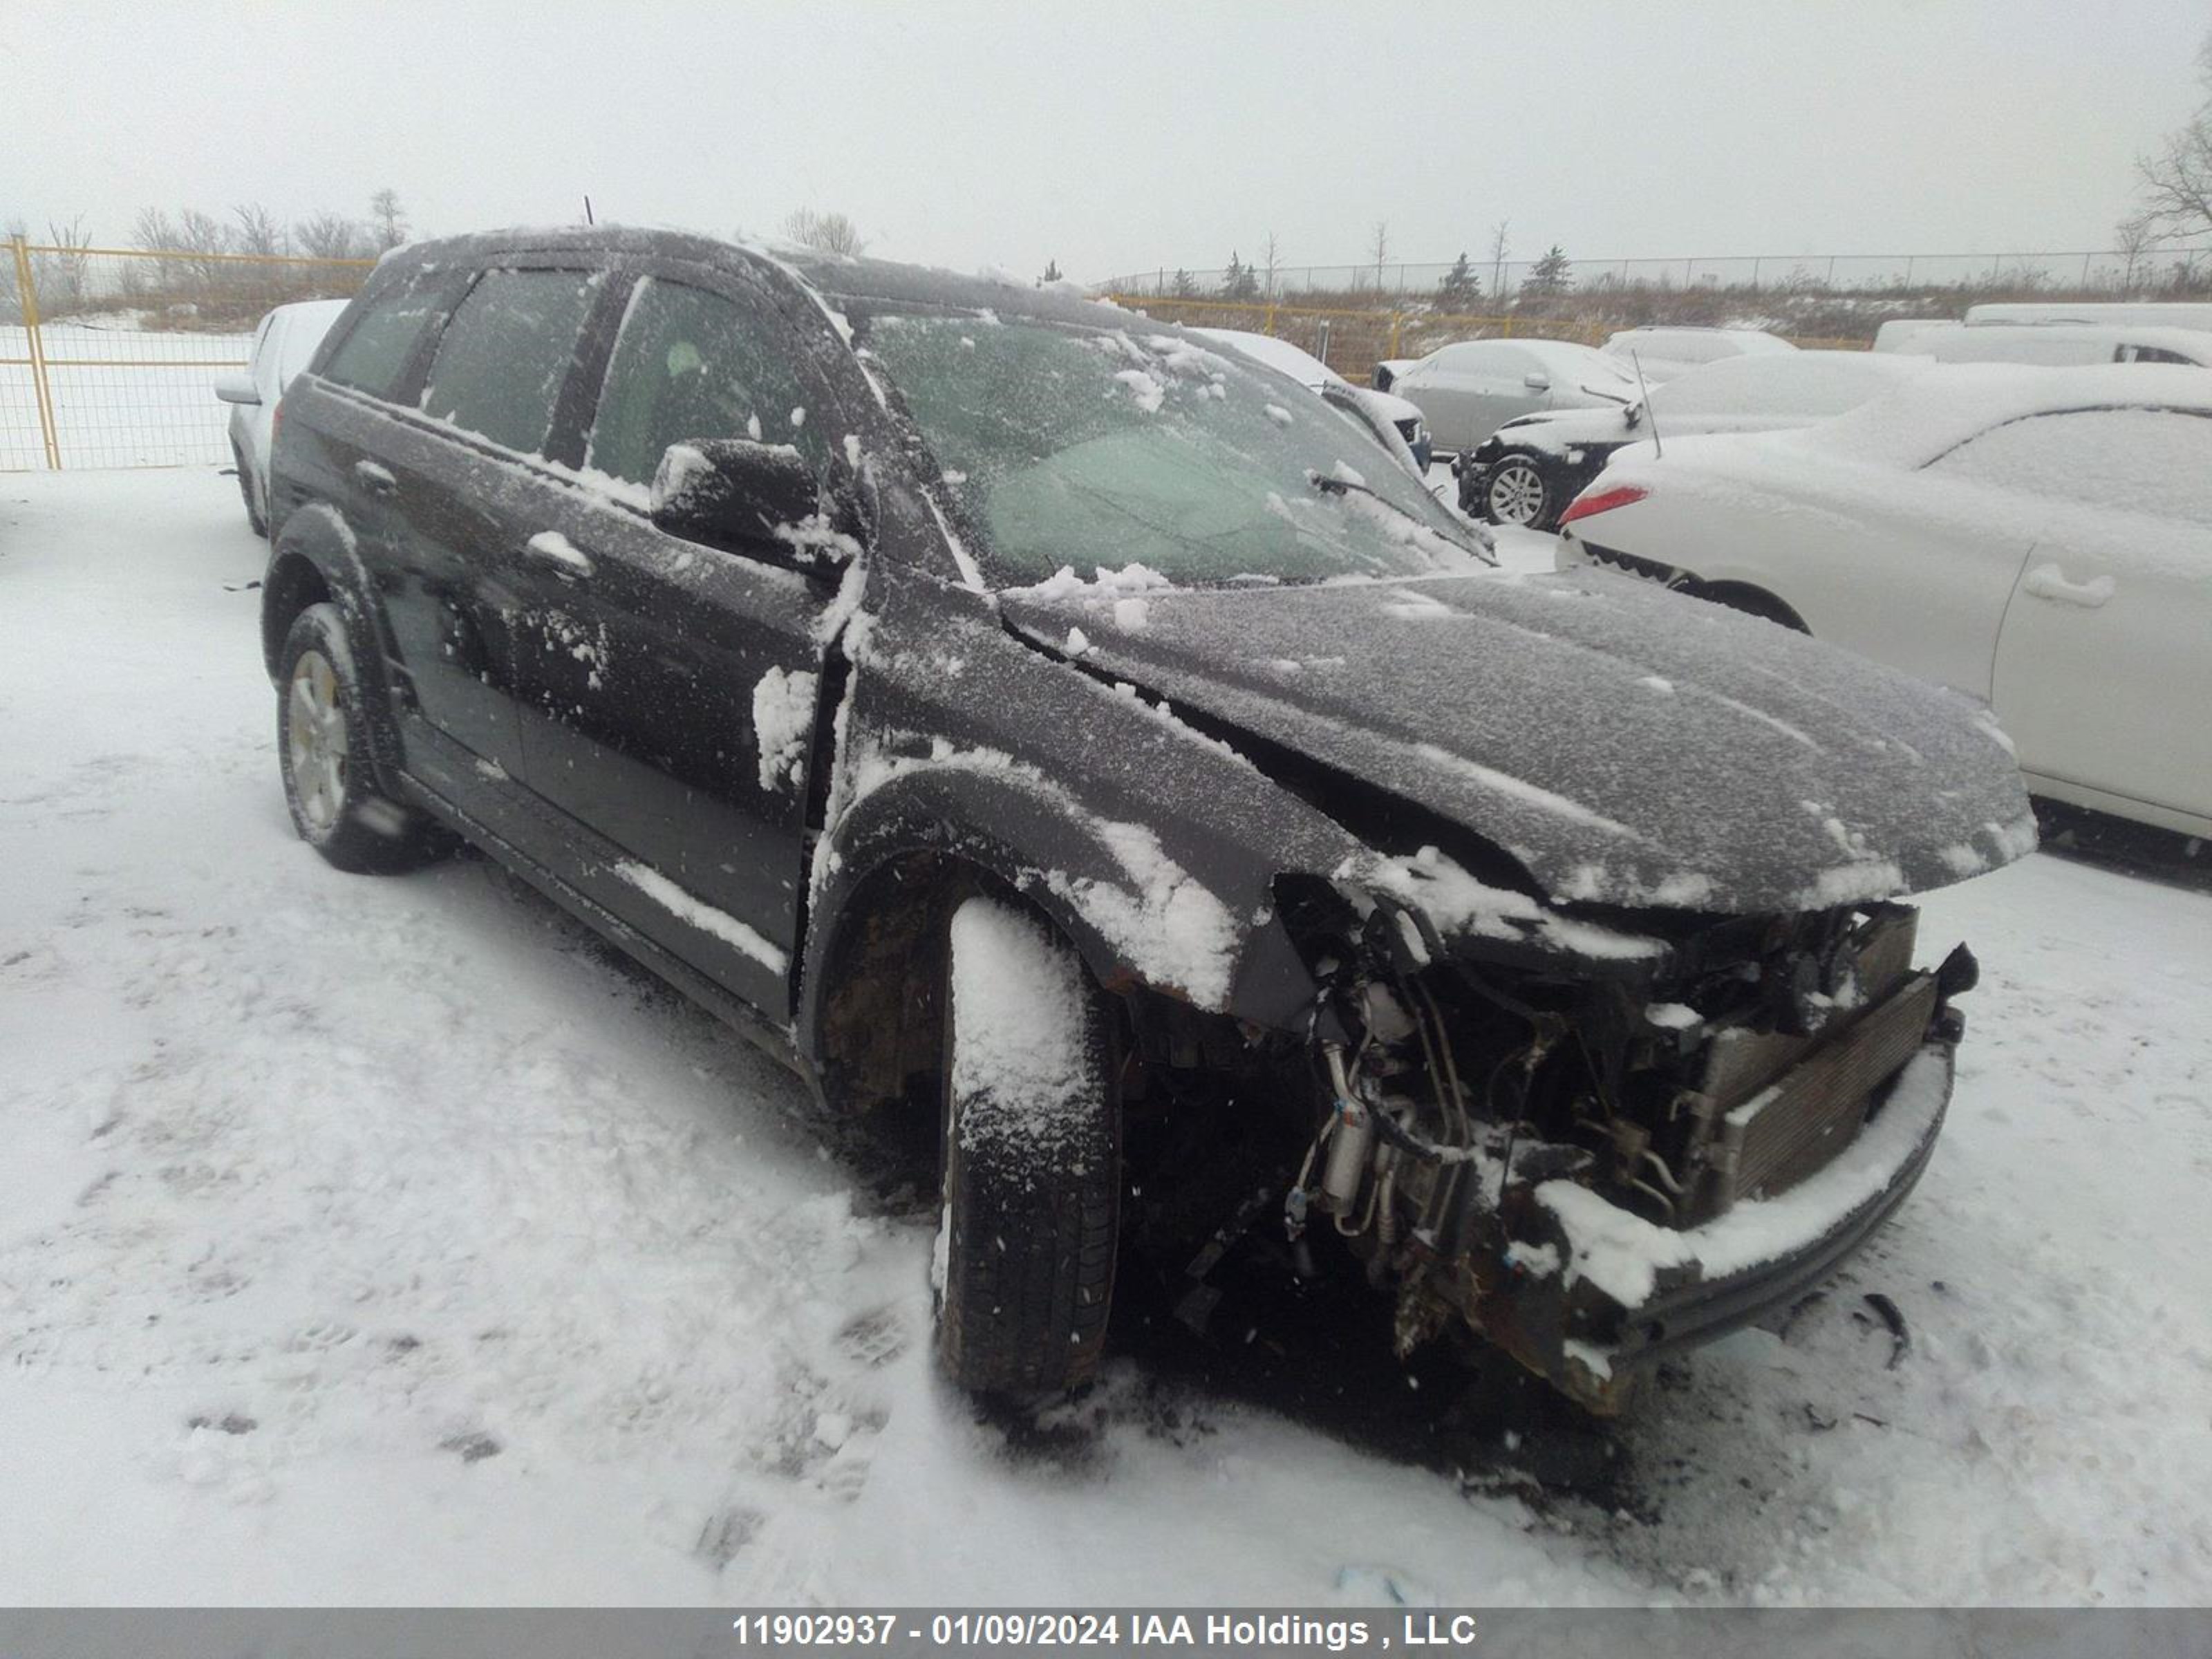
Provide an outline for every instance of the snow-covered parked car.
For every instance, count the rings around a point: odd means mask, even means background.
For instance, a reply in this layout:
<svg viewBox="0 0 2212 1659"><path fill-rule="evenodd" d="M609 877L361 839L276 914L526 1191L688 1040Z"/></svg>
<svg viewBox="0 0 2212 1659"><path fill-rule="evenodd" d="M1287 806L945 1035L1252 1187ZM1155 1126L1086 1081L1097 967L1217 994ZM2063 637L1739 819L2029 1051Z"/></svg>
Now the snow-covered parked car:
<svg viewBox="0 0 2212 1659"><path fill-rule="evenodd" d="M1784 353L1798 349L1793 343L1765 331L1746 328L1649 324L1614 332L1600 349L1624 367L1639 368L1646 384L1654 384L1685 373L1701 365L1735 356Z"/></svg>
<svg viewBox="0 0 2212 1659"><path fill-rule="evenodd" d="M1595 561L1806 630L1994 707L2035 793L2192 836L2212 833L2212 369L2144 364L2052 370L2005 365L1943 366L1838 419L1794 433L1690 439L1623 453L1567 509L1559 561L1563 570Z"/></svg>
<svg viewBox="0 0 2212 1659"><path fill-rule="evenodd" d="M1903 383L1930 363L1930 358L1854 351L1794 351L1720 358L1656 386L1624 409L1605 408L1530 415L1509 422L1455 465L1462 508L1492 522L1548 531L1565 507L1620 449L1633 443L1701 433L1770 430L1806 426L1844 412Z"/></svg>
<svg viewBox="0 0 2212 1659"><path fill-rule="evenodd" d="M1437 451L1455 455L1473 448L1510 420L1539 410L1621 407L1636 397L1638 388L1625 367L1586 346L1566 341L1517 337L1462 342L1447 345L1390 377L1386 390L1417 406L1427 422Z"/></svg>
<svg viewBox="0 0 2212 1659"><path fill-rule="evenodd" d="M228 423L228 434L249 524L257 535L267 534L270 446L276 408L289 382L308 364L329 329L347 307L347 301L304 301L278 306L264 315L254 331L246 370L217 377L214 388L217 398L232 405Z"/></svg>
<svg viewBox="0 0 2212 1659"><path fill-rule="evenodd" d="M1947 323L1914 325L1910 331L1883 324L1873 348L1877 355L1906 350L1944 362L2009 362L2051 367L2087 366L2120 362L2165 363L2212 368L2212 331L2142 325L2050 323L2014 325Z"/></svg>
<svg viewBox="0 0 2212 1659"><path fill-rule="evenodd" d="M1354 420L1194 336L1066 295L866 260L790 258L679 235L602 228L459 238L389 256L286 402L262 624L285 794L300 835L341 870L395 869L467 837L800 1073L831 1112L919 1127L940 1147L936 1349L960 1384L1016 1394L1079 1383L1099 1364L1119 1261L1194 1285L1233 1240L1284 1272L1366 1277L1395 1302L1401 1341L1487 1340L1597 1410L1617 1409L1650 1362L1803 1293L1892 1212L1929 1158L1948 1099L1970 956L1917 968L1911 893L2017 858L2034 836L2014 764L1980 710L1847 653L1596 574L1504 574L1479 531L1430 496Z"/></svg>
<svg viewBox="0 0 2212 1659"><path fill-rule="evenodd" d="M1319 359L1291 343L1271 336L1243 331L1196 327L1191 332L1236 349L1268 368L1288 375L1311 392L1349 402L1370 416L1376 423L1396 432L1406 445L1417 475L1425 478L1431 459L1431 440L1419 409L1407 400L1388 392L1354 386Z"/></svg>

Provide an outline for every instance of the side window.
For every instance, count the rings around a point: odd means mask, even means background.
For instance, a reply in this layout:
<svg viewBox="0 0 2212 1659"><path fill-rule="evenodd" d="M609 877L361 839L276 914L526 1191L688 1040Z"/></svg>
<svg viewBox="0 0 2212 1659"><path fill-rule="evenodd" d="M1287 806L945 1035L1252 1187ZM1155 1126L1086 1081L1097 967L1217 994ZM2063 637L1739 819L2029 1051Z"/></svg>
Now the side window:
<svg viewBox="0 0 2212 1659"><path fill-rule="evenodd" d="M669 445L686 439L738 437L795 446L819 471L828 458L824 421L809 420L805 382L792 363L793 342L774 316L704 289L646 276L633 295L606 374L587 454L587 465L621 479L649 485Z"/></svg>
<svg viewBox="0 0 2212 1659"><path fill-rule="evenodd" d="M449 302L447 291L437 285L403 289L378 300L355 319L323 371L327 378L379 398L391 395L422 337Z"/></svg>
<svg viewBox="0 0 2212 1659"><path fill-rule="evenodd" d="M2135 345L2119 347L2116 353L2116 361L2152 362L2191 365L2197 361L2178 352L2154 346Z"/></svg>
<svg viewBox="0 0 2212 1659"><path fill-rule="evenodd" d="M1932 471L2104 509L2164 515L2212 526L2212 417L2166 409L2087 410L2026 418L2002 425L1963 444L1929 465Z"/></svg>
<svg viewBox="0 0 2212 1659"><path fill-rule="evenodd" d="M429 372L423 398L424 411L520 453L541 453L551 428L555 407L604 274L573 270L494 270L480 278L447 325Z"/></svg>

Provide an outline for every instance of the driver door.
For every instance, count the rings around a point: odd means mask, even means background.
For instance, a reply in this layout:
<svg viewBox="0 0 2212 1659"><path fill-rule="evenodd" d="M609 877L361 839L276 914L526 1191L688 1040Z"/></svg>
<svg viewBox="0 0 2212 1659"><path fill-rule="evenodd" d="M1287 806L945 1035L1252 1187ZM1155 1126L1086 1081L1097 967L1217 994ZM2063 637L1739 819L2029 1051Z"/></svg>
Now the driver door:
<svg viewBox="0 0 2212 1659"><path fill-rule="evenodd" d="M830 392L810 368L824 346L779 312L770 294L729 274L648 268L607 320L616 330L580 453L592 485L543 492L529 522L517 525L525 573L515 629L525 783L590 853L567 878L597 903L780 1023L789 1017L789 969L797 948L807 781L824 647L821 636L836 580L799 574L771 542L735 551L695 544L656 528L646 511L651 482L667 447L681 440L738 436L794 445L823 472L838 421Z"/></svg>

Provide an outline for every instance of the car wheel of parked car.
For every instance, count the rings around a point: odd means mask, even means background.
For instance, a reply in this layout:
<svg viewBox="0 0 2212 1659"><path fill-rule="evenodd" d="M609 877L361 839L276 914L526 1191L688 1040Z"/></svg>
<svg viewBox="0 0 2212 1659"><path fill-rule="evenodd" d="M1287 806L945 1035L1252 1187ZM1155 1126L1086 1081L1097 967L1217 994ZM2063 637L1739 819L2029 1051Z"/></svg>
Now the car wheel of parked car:
<svg viewBox="0 0 2212 1659"><path fill-rule="evenodd" d="M260 503L258 487L242 452L234 444L237 474L251 528L256 535L265 539L268 535L268 526Z"/></svg>
<svg viewBox="0 0 2212 1659"><path fill-rule="evenodd" d="M948 927L942 1129L942 1212L933 1268L939 1362L953 1381L975 1392L1007 1394L1060 1390L1089 1379L1103 1352L1114 1279L1119 1218L1120 1117L1111 1006L1069 944L1036 915L993 896L975 896L957 906Z"/></svg>
<svg viewBox="0 0 2212 1659"><path fill-rule="evenodd" d="M298 833L332 866L351 872L382 872L413 867L443 854L453 844L446 832L418 812L381 794L367 758L373 750L369 717L341 616L334 605L319 603L302 611L287 635L278 674L278 751L287 803Z"/></svg>
<svg viewBox="0 0 2212 1659"><path fill-rule="evenodd" d="M1492 523L1537 529L1546 528L1551 512L1550 489L1540 469L1530 457L1510 453L1493 465L1486 482L1482 500L1483 514Z"/></svg>

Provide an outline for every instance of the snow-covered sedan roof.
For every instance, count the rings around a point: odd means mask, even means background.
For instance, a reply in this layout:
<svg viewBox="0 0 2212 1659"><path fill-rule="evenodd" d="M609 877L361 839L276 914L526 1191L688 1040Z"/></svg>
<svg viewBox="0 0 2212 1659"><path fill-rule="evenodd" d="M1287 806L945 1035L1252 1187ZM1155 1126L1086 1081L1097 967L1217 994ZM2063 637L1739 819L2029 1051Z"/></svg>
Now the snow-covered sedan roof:
<svg viewBox="0 0 2212 1659"><path fill-rule="evenodd" d="M1346 384L1342 377L1321 361L1290 342L1273 337L1246 331L1194 326L1188 331L1228 344L1268 367L1291 376L1310 387L1317 388L1324 383Z"/></svg>
<svg viewBox="0 0 2212 1659"><path fill-rule="evenodd" d="M1994 427L2031 416L2092 409L2177 409L2212 415L2212 368L2147 363L2056 368L1995 363L1937 365L1897 390L1826 422L1763 440L1819 457L1908 471L1926 465L1960 444Z"/></svg>

